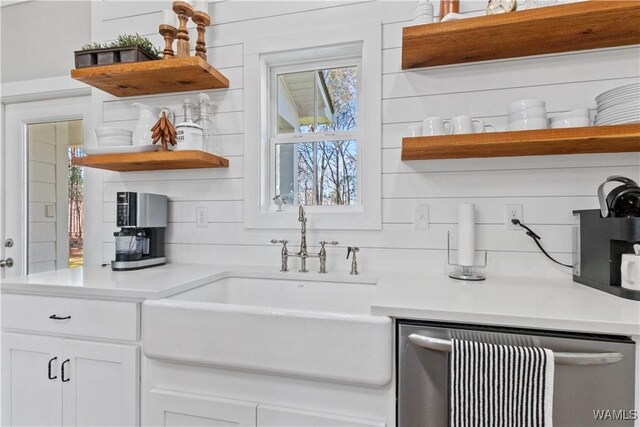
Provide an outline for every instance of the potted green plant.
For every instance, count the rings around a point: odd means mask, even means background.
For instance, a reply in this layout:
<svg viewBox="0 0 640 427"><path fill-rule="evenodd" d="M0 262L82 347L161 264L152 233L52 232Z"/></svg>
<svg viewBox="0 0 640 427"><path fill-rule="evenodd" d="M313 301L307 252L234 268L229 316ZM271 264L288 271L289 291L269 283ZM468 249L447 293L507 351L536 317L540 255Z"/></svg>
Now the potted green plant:
<svg viewBox="0 0 640 427"><path fill-rule="evenodd" d="M107 44L95 43L85 45L80 50L75 52L76 68L88 67L98 65L105 65L117 63L128 63L159 59L161 58L161 53L148 39L137 34L135 35L122 34L118 36L117 40Z"/></svg>

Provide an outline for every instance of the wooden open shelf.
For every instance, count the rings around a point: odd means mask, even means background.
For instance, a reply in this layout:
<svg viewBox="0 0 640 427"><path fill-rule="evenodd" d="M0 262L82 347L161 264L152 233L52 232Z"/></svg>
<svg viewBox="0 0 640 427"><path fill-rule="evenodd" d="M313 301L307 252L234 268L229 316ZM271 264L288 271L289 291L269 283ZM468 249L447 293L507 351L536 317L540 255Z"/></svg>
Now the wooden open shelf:
<svg viewBox="0 0 640 427"><path fill-rule="evenodd" d="M599 1L594 0L494 15L470 18L442 23L403 27L402 56L402 69L406 69L508 58L636 44L640 43L640 0L613 1L615 0Z"/></svg>
<svg viewBox="0 0 640 427"><path fill-rule="evenodd" d="M111 154L89 155L82 157L76 157L71 160L73 165L102 169L121 172L132 171L163 170L178 169L219 168L228 167L228 159L198 150L185 150L183 151L158 151L138 153L125 153Z"/></svg>
<svg viewBox="0 0 640 427"><path fill-rule="evenodd" d="M90 67L71 70L71 77L118 97L134 96L189 91L229 88L229 82L226 77L200 57L193 56L191 57L177 58Z"/></svg>
<svg viewBox="0 0 640 427"><path fill-rule="evenodd" d="M454 159L463 158L500 157L546 155L604 153L627 152L640 152L640 124L624 125L519 131L422 137L411 137L403 138L402 151L402 160Z"/></svg>

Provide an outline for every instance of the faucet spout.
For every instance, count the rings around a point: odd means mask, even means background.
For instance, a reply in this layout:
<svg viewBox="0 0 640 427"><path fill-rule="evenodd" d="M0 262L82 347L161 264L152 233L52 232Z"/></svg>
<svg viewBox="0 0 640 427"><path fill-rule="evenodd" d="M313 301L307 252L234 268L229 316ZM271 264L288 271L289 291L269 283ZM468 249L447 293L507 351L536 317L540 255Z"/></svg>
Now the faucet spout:
<svg viewBox="0 0 640 427"><path fill-rule="evenodd" d="M306 225L307 219L305 215L304 207L301 204L299 207L299 216L298 220L301 224L301 239L299 255L304 265L304 261L305 261L303 257L307 257L308 255L306 237ZM306 270L306 264L301 270Z"/></svg>

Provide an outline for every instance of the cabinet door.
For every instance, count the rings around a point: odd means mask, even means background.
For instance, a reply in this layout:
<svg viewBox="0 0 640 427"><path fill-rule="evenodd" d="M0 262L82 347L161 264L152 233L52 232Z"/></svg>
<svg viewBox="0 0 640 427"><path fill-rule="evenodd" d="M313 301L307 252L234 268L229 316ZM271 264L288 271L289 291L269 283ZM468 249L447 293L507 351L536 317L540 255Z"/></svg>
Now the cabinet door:
<svg viewBox="0 0 640 427"><path fill-rule="evenodd" d="M149 394L149 425L167 427L180 427L247 426L256 426L256 411L257 403L231 400L201 395L154 389Z"/></svg>
<svg viewBox="0 0 640 427"><path fill-rule="evenodd" d="M65 339L63 343L62 356L60 360L60 375L62 382L63 410L63 426L96 426L100 425L119 426L130 426L139 425L139 348L134 346L98 343Z"/></svg>
<svg viewBox="0 0 640 427"><path fill-rule="evenodd" d="M2 425L7 426L61 426L62 418L61 384L59 369L61 361L57 357L61 347L62 339L50 337L9 333L2 333Z"/></svg>
<svg viewBox="0 0 640 427"><path fill-rule="evenodd" d="M348 426L357 427L384 427L386 422L357 418L347 417L335 414L282 407L271 405L259 404L257 411L257 427L278 427L285 426L308 427L344 427Z"/></svg>

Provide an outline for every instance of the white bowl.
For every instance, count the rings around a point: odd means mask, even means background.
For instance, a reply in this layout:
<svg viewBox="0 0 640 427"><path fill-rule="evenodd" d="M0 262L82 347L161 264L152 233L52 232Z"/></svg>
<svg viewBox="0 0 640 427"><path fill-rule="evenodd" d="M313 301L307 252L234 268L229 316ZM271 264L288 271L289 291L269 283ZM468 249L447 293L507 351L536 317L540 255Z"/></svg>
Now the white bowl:
<svg viewBox="0 0 640 427"><path fill-rule="evenodd" d="M570 118L558 119L550 121L550 128L554 129L559 128L585 127L590 126L590 119L582 117L574 117Z"/></svg>
<svg viewBox="0 0 640 427"><path fill-rule="evenodd" d="M96 128L94 129L97 139L100 139L104 137L111 137L115 136L132 137L132 131L124 129L120 129L108 127L104 127L102 128Z"/></svg>
<svg viewBox="0 0 640 427"><path fill-rule="evenodd" d="M526 119L513 122L508 124L508 130L513 131L520 130L524 130L547 129L548 127L548 123L546 119L540 118L532 118L530 119Z"/></svg>
<svg viewBox="0 0 640 427"><path fill-rule="evenodd" d="M509 123L521 120L533 118L541 118L546 119L547 115L546 108L542 107L531 108L513 113L508 116Z"/></svg>
<svg viewBox="0 0 640 427"><path fill-rule="evenodd" d="M555 114L555 115L549 118L550 122L561 120L577 118L585 118L588 120L590 117L590 112L588 108L580 108L582 109L577 109L562 113Z"/></svg>
<svg viewBox="0 0 640 427"><path fill-rule="evenodd" d="M109 137L105 138L97 139L97 145L104 147L125 146L132 145L132 137Z"/></svg>
<svg viewBox="0 0 640 427"><path fill-rule="evenodd" d="M512 114L520 111L535 108L545 107L545 101L534 99L521 99L523 100L518 100L511 102L508 106L508 114Z"/></svg>

